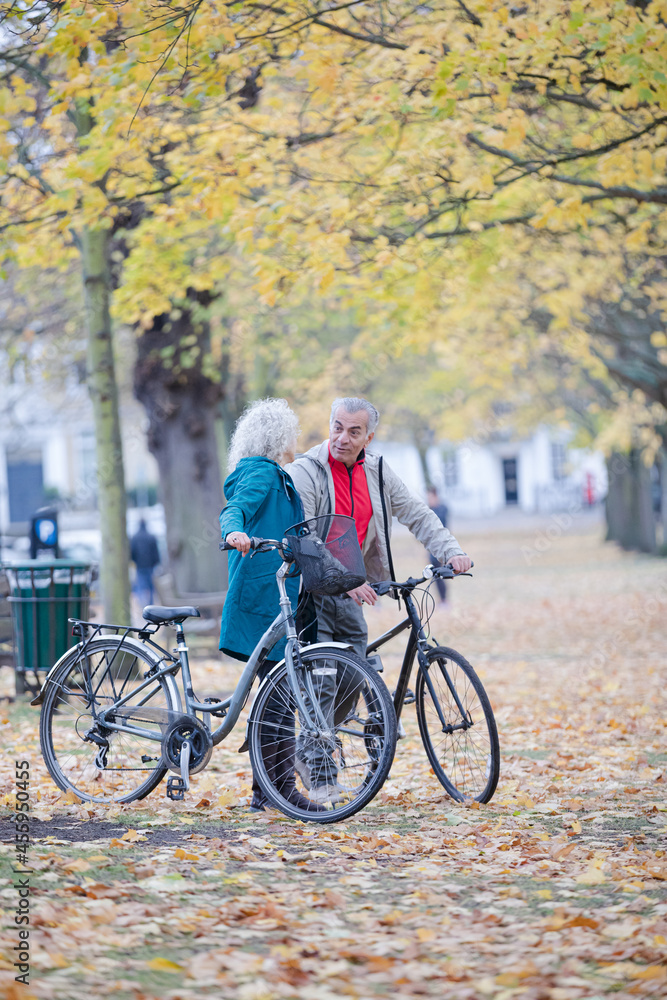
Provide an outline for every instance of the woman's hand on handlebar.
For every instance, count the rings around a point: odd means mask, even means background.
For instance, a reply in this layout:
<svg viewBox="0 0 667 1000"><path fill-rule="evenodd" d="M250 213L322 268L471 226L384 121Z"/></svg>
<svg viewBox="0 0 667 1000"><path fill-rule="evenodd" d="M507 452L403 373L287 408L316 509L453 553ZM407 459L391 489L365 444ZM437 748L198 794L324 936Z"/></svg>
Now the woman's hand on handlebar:
<svg viewBox="0 0 667 1000"><path fill-rule="evenodd" d="M225 540L226 544L238 550L244 556L249 552L251 545L251 540L249 536L243 532L237 531L227 533Z"/></svg>
<svg viewBox="0 0 667 1000"><path fill-rule="evenodd" d="M471 559L466 555L461 555L459 556L455 556L449 560L449 564L452 568L455 574L464 573L469 571L473 564Z"/></svg>
<svg viewBox="0 0 667 1000"><path fill-rule="evenodd" d="M369 583L365 583L360 586L348 592L348 595L360 606L364 603L375 605L378 599L377 595Z"/></svg>

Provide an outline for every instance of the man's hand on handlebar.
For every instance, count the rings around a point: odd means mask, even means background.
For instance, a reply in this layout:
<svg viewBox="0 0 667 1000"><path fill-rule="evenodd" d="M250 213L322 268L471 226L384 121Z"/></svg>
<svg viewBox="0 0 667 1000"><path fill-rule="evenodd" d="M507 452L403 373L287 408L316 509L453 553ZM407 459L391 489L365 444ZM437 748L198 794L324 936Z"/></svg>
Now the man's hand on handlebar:
<svg viewBox="0 0 667 1000"><path fill-rule="evenodd" d="M369 583L365 583L347 593L360 607L364 602L374 606L378 599L377 595Z"/></svg>
<svg viewBox="0 0 667 1000"><path fill-rule="evenodd" d="M452 557L449 561L449 564L452 568L455 574L464 573L469 571L473 564L471 559L466 555Z"/></svg>
<svg viewBox="0 0 667 1000"><path fill-rule="evenodd" d="M242 556L244 556L249 552L251 545L251 538L246 534L239 531L235 531L227 534L225 540L226 544L241 552Z"/></svg>

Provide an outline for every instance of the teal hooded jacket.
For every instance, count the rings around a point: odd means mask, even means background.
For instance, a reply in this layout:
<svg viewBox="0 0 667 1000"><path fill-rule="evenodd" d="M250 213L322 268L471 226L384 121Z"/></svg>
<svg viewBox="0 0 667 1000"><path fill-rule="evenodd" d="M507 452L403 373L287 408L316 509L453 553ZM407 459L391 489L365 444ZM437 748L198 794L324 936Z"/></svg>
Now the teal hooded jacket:
<svg viewBox="0 0 667 1000"><path fill-rule="evenodd" d="M303 508L291 477L275 461L262 457L248 457L241 460L225 482L224 489L227 503L220 516L222 538L234 531L241 531L250 536L281 539L288 527L303 520ZM247 660L261 637L279 613L279 593L275 575L282 561L278 552L249 554L244 557L235 549L229 552L229 583L221 620L220 649L235 658ZM295 612L298 597L299 577L287 579L287 592ZM284 655L285 640L280 640L269 654L271 660L280 660Z"/></svg>

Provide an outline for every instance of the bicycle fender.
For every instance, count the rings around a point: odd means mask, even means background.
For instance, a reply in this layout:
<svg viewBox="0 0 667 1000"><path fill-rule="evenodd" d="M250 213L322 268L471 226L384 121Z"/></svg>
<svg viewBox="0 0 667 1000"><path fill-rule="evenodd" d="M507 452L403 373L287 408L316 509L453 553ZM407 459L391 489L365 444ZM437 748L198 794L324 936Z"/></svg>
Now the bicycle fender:
<svg viewBox="0 0 667 1000"><path fill-rule="evenodd" d="M316 649L323 648L339 648L351 651L354 651L352 644L333 641L328 642L314 643L303 648L302 652L309 652ZM257 694L267 682L268 678L286 663L284 658L269 671L261 682L257 690ZM253 709L251 708L245 730L246 736L246 741L249 737L250 727L253 716Z"/></svg>
<svg viewBox="0 0 667 1000"><path fill-rule="evenodd" d="M309 653L313 650L324 648L339 648L354 651L354 647L348 643L331 641L311 644L301 650L304 653ZM284 657L267 673L257 689L258 693L265 684L268 678L276 671L286 663Z"/></svg>
<svg viewBox="0 0 667 1000"><path fill-rule="evenodd" d="M56 662L48 671L44 679L39 692L33 700L32 699L29 705L38 707L42 704L47 688L52 676L57 670L63 662L68 657L81 646L81 642L75 646L69 648Z"/></svg>
<svg viewBox="0 0 667 1000"><path fill-rule="evenodd" d="M335 641L323 641L325 642L313 643L308 645L301 650L302 653L308 653L315 649L326 647L333 647L351 650L355 650L352 644Z"/></svg>
<svg viewBox="0 0 667 1000"><path fill-rule="evenodd" d="M309 653L313 650L324 648L332 648L330 647L345 649L350 651L354 651L353 644L334 641L327 641L323 642L310 644L301 649L301 653ZM265 683L267 678L276 670L285 664L285 659L283 658L269 671L264 679L261 683L260 687Z"/></svg>
<svg viewBox="0 0 667 1000"><path fill-rule="evenodd" d="M52 677L65 660L82 649L85 644L80 642L66 651L47 672L39 692L30 704L37 707L41 706L46 693L48 684L51 682ZM137 640L131 637L127 636L122 644L127 648L133 646L144 655L147 649Z"/></svg>

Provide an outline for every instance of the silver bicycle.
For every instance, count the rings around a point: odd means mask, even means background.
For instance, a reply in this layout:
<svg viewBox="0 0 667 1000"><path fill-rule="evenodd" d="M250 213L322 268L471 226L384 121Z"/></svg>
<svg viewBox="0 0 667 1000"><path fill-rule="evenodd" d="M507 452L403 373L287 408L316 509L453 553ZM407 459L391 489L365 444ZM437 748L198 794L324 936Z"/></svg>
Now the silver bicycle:
<svg viewBox="0 0 667 1000"><path fill-rule="evenodd" d="M52 667L34 704L41 704L40 743L47 767L56 785L84 800L96 802L128 802L145 797L158 786L168 772L167 796L182 800L189 787L190 775L202 771L210 761L212 750L232 732L247 701L255 679L275 643L286 636L285 656L263 679L248 718L246 738L254 771L268 802L295 819L325 823L342 819L359 811L378 793L390 769L396 745L396 715L390 694L375 668L342 643L301 644L285 580L298 567L309 587L320 593L342 593L358 585L359 551L353 519L330 514L292 527L282 540L252 538L253 555L276 550L282 558L276 575L280 610L245 665L234 693L225 699L198 699L193 689L184 626L188 617L200 617L196 607L145 607L143 625L136 628L112 626L71 619L74 633L81 640ZM176 648L170 652L154 640L155 633L164 625L176 629ZM357 576L350 565L356 558Z"/></svg>

